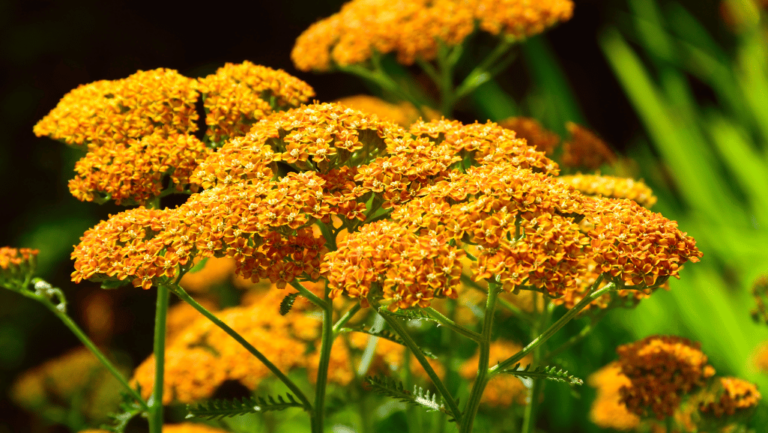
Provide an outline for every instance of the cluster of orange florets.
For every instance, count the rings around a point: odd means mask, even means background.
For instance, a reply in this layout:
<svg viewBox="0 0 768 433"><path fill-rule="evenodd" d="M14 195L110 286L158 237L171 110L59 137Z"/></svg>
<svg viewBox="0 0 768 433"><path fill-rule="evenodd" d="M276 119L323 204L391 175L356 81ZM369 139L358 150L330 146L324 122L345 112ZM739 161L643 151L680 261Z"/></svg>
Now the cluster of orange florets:
<svg viewBox="0 0 768 433"><path fill-rule="evenodd" d="M562 164L567 167L581 167L593 170L599 169L604 164L613 164L617 159L614 153L603 140L594 133L586 128L571 122L566 125L571 136L569 140L564 143L563 147Z"/></svg>
<svg viewBox="0 0 768 433"><path fill-rule="evenodd" d="M651 336L637 342L621 346L617 349L621 371L632 383L621 388L622 401L630 411L642 415L651 412L659 419L671 416L680 405L685 395L698 388L703 387L716 371L707 362L707 357L700 349L700 344L679 337L669 336Z"/></svg>
<svg viewBox="0 0 768 433"><path fill-rule="evenodd" d="M0 247L0 285L9 285L16 286L33 273L36 262L36 258L39 251L34 249L24 248L19 249L7 247Z"/></svg>
<svg viewBox="0 0 768 433"><path fill-rule="evenodd" d="M522 0L406 0L388 1L382 0L353 0L343 6L340 12L311 26L298 39L292 53L292 59L299 70L328 70L334 65L346 66L365 62L377 54L396 53L399 63L410 64L419 59L430 61L435 58L441 45L451 47L459 44L474 31L477 22L479 28L492 34L517 39L535 35L558 23L570 19L573 11L573 2L569 0L551 0L534 2Z"/></svg>
<svg viewBox="0 0 768 433"><path fill-rule="evenodd" d="M283 71L253 64L247 61L241 64L227 64L215 73L200 80L198 87L203 96L208 128L206 132L212 142L220 143L227 138L245 135L249 131L252 124L276 110L293 108L307 102L315 93L309 85Z"/></svg>
<svg viewBox="0 0 768 433"><path fill-rule="evenodd" d="M546 129L535 119L526 117L513 117L499 121L499 125L510 130L514 131L519 138L523 138L527 141L528 145L535 147L537 150L545 152L547 155L551 155L560 142L560 137L556 134Z"/></svg>
<svg viewBox="0 0 768 433"><path fill-rule="evenodd" d="M579 175L562 176L557 179L567 184L587 195L623 199L630 199L647 208L651 208L655 204L657 200L652 191L644 182L631 179L612 176L595 175L585 174L577 174Z"/></svg>
<svg viewBox="0 0 768 433"><path fill-rule="evenodd" d="M640 424L640 416L628 410L626 405L622 402L621 389L631 386L631 381L622 373L621 366L614 362L604 367L589 377L588 383L598 391L590 411L590 420L602 428L609 428L621 431L632 430Z"/></svg>
<svg viewBox="0 0 768 433"><path fill-rule="evenodd" d="M521 405L527 404L527 388L522 380L512 375L505 374L494 377L487 385L484 391L482 403L492 407L507 408L514 404ZM518 344L498 339L490 344L489 356L491 365L509 358L518 353L523 348ZM477 371L480 354L479 349L474 355L463 363L459 370L460 375L468 380L474 380L477 375ZM531 363L532 358L530 354L521 360L521 365L527 365Z"/></svg>
<svg viewBox="0 0 768 433"><path fill-rule="evenodd" d="M284 72L245 62L241 64L228 64L215 74L199 80L184 77L172 70L162 69L137 73L123 80L101 81L80 87L64 97L55 109L35 126L37 136L45 135L88 150L88 154L76 164L77 176L68 184L74 197L84 201L114 200L118 204L143 204L164 194L164 182L170 181L167 192L196 191L197 187L190 184L190 173L212 152L205 144L190 134L197 130L195 105L200 91L205 99L207 135L211 144L220 144L225 138L245 135L253 123L275 111L298 106L315 94L310 86Z"/></svg>
<svg viewBox="0 0 768 433"><path fill-rule="evenodd" d="M719 389L711 400L702 402L699 407L702 412L709 413L717 417L734 415L738 412L745 412L755 408L761 399L761 395L754 384L734 377L723 377L718 380Z"/></svg>

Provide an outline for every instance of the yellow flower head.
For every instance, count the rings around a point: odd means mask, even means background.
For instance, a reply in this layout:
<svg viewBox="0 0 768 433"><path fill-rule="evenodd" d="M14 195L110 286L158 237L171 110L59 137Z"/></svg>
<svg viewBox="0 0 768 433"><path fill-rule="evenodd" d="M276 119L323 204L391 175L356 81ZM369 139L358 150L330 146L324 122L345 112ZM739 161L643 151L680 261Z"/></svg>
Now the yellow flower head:
<svg viewBox="0 0 768 433"><path fill-rule="evenodd" d="M499 375L489 382L483 394L482 403L492 407L500 407L507 408L513 404L523 405L527 404L526 399L527 389L523 382L517 377L510 375ZM491 343L490 348L490 361L491 365L504 360L518 353L522 348L520 345L506 341L498 340ZM473 357L464 362L459 371L460 375L468 380L473 380L477 374L477 371L480 355L478 350ZM531 363L531 356L529 355L522 359L521 364L525 365Z"/></svg>
<svg viewBox="0 0 768 433"><path fill-rule="evenodd" d="M315 70L324 71L330 69L334 64L345 66L364 62L377 54L396 53L399 62L410 65L418 58L430 60L436 56L440 41L449 46L460 44L474 29L472 3L467 1L439 0L353 0L343 6L340 12L314 24L298 37L291 56L297 68L304 71Z"/></svg>
<svg viewBox="0 0 768 433"><path fill-rule="evenodd" d="M197 129L196 122L198 116L194 108L198 97L195 81L168 69L158 69L149 71L140 71L124 79L97 82L81 86L64 96L57 106L34 127L34 132L38 137L47 136L75 147L91 147L145 137L157 133L165 136L191 133Z"/></svg>
<svg viewBox="0 0 768 433"><path fill-rule="evenodd" d="M738 412L742 413L751 411L758 406L761 396L755 384L733 377L720 377L715 383L714 389L710 389L709 394L699 406L700 411L706 413L713 415L718 418L725 416L733 416Z"/></svg>
<svg viewBox="0 0 768 433"><path fill-rule="evenodd" d="M307 102L316 93L308 84L288 74L282 70L276 70L246 61L240 64L227 64L215 73L199 80L199 90L203 95L206 114L207 134L213 143L222 143L226 138L245 135L253 123L277 110L283 110L293 108Z"/></svg>
<svg viewBox="0 0 768 433"><path fill-rule="evenodd" d="M499 122L499 125L515 132L517 137L525 139L528 145L534 147L539 151L545 152L546 155L551 155L556 147L560 142L560 137L556 134L542 127L538 121L532 118L522 117L512 117Z"/></svg>
<svg viewBox="0 0 768 433"><path fill-rule="evenodd" d="M397 104L390 103L374 96L364 95L355 95L339 99L335 102L346 107L363 112L377 115L380 119L390 121L404 127L408 127L420 118L419 112L411 103L403 101ZM439 118L439 114L426 107L422 107L427 116L430 120Z"/></svg>
<svg viewBox="0 0 768 433"><path fill-rule="evenodd" d="M381 221L364 226L359 232L353 233L339 245L339 250L327 254L321 269L328 280L332 298L344 293L353 298L360 298L363 305L367 305L366 299L373 284L378 284L383 290L384 299L391 302L389 307L392 311L402 308L430 306L432 298L446 296L456 299L461 275L461 259L465 252L457 247L449 246L444 236L426 234L420 237L400 225L387 221Z"/></svg>
<svg viewBox="0 0 768 433"><path fill-rule="evenodd" d="M630 199L647 208L651 208L657 202L657 197L653 195L652 190L642 181L637 181L630 178L623 178L611 176L594 175L586 174L576 174L578 175L562 176L557 178L562 182L567 184L587 195L623 199Z"/></svg>
<svg viewBox="0 0 768 433"><path fill-rule="evenodd" d="M608 428L621 431L634 430L640 423L640 417L634 413L630 412L621 400L621 388L631 386L631 381L622 373L620 364L614 362L604 367L589 377L588 384L597 389L597 395L590 408L590 420L601 428Z"/></svg>
<svg viewBox="0 0 768 433"><path fill-rule="evenodd" d="M411 64L418 59L431 60L435 58L441 44L450 47L460 44L475 28L475 23L479 22L479 28L495 35L503 34L507 38L519 39L534 35L559 22L569 20L572 14L573 4L570 0L531 1L527 0L397 0L393 1L377 0L352 0L343 6L340 12L309 27L297 40L291 55L296 67L301 70L330 70L334 65L345 66L366 62L377 54L395 53L400 63Z"/></svg>
<svg viewBox="0 0 768 433"><path fill-rule="evenodd" d="M0 247L0 286L5 286L9 288L18 288L35 273L36 259L39 251L34 249L24 248L19 249L8 247Z"/></svg>
<svg viewBox="0 0 768 433"><path fill-rule="evenodd" d="M636 342L621 346L617 349L621 371L632 382L620 389L622 401L630 411L640 415L645 415L651 412L659 419L673 415L682 401L684 396L705 385L708 379L714 375L715 371L707 362L707 357L700 351L700 344L676 336L651 336Z"/></svg>
<svg viewBox="0 0 768 433"><path fill-rule="evenodd" d="M83 201L101 201L112 199L117 204L143 204L152 199L160 196L163 191L163 180L168 177L173 188L178 191L189 189L196 191L197 185L190 185L189 177L198 164L210 153L210 149L192 135L176 135L164 136L160 134L154 134L142 138L110 143L94 148L75 164L76 177L69 182L69 189L74 197Z"/></svg>
<svg viewBox="0 0 768 433"><path fill-rule="evenodd" d="M585 127L570 122L566 125L571 135L571 139L564 143L564 152L562 156L562 164L567 167L582 167L591 170L599 169L604 164L612 164L616 161L616 157L614 153L605 142Z"/></svg>

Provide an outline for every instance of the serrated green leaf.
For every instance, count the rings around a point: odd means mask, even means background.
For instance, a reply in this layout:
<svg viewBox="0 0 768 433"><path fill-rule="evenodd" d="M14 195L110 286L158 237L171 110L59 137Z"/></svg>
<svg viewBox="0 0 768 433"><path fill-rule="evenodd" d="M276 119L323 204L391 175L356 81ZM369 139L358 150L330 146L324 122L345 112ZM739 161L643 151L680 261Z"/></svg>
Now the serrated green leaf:
<svg viewBox="0 0 768 433"><path fill-rule="evenodd" d="M187 404L187 419L194 418L208 419L210 420L219 419L241 415L272 411L279 411L291 408L303 408L302 404L296 400L292 394L287 393L285 399L281 394L275 398L271 396L263 397L251 397L239 399L225 400L213 400L193 406Z"/></svg>
<svg viewBox="0 0 768 433"><path fill-rule="evenodd" d="M405 346L404 341L396 334L386 329L383 329L379 331L372 331L363 327L359 328L343 328L339 331L344 332L358 332L367 334L375 337L382 338L400 345ZM420 347L421 352L428 358L437 359L435 355L428 350Z"/></svg>
<svg viewBox="0 0 768 433"><path fill-rule="evenodd" d="M502 371L502 373L513 375L518 377L534 379L541 378L569 384L570 385L583 385L583 380L575 376L571 375L563 369L559 369L554 366L550 366L538 367L532 370L530 369L531 365L527 365L524 369L520 369L520 362L513 367Z"/></svg>
<svg viewBox="0 0 768 433"><path fill-rule="evenodd" d="M110 423L101 426L101 429L116 433L124 433L125 429L130 421L135 417L141 414L143 411L142 407L127 393L121 392L122 401L119 406L120 412L109 414ZM136 391L141 392L140 387L138 387Z"/></svg>
<svg viewBox="0 0 768 433"><path fill-rule="evenodd" d="M280 314L283 316L287 315L291 310L296 298L301 295L299 292L295 292L288 295L281 301L280 306Z"/></svg>
<svg viewBox="0 0 768 433"><path fill-rule="evenodd" d="M457 418L444 403L441 397L436 394L417 386L411 391L406 390L402 382L385 376L368 376L365 380L371 387L373 391L381 395L390 397L402 402L423 408L429 412L438 411L450 416L453 420Z"/></svg>

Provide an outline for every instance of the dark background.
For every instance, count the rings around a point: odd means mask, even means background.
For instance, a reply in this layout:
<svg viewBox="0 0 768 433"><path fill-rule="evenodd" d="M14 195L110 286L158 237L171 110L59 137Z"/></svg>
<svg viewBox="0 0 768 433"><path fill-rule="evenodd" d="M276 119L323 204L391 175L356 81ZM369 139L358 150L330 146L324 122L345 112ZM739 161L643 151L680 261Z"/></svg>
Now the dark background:
<svg viewBox="0 0 768 433"><path fill-rule="evenodd" d="M167 66L191 77L207 75L226 62L249 61L293 73L313 86L320 102L366 92L366 86L355 78L341 74L308 74L295 71L289 57L295 38L314 21L338 11L342 0L301 0L234 2L219 1L200 3L185 2L73 0L44 2L0 0L0 245L40 247L40 273L55 285L64 288L72 304L72 315L78 319L78 302L96 288L87 284L76 286L69 281L71 248L83 231L120 208L76 201L66 188L79 153L55 141L33 136L32 126L56 105L61 96L79 85L102 79L123 78L137 71ZM621 151L641 129L639 123L597 45L597 35L604 24L620 17L624 2L612 0L577 0L574 18L546 35L584 112L588 124ZM46 310L17 295L0 290L0 420L0 433L29 431L32 419L7 401L6 392L15 375L78 344L76 340ZM134 355L137 363L151 352L153 293L132 289L116 292L131 324L129 332L118 333L113 342ZM513 94L526 87L526 70L517 61L500 80ZM717 1L700 1L692 3L691 10L709 10L703 20L716 20ZM472 121L467 113L459 111L461 120Z"/></svg>

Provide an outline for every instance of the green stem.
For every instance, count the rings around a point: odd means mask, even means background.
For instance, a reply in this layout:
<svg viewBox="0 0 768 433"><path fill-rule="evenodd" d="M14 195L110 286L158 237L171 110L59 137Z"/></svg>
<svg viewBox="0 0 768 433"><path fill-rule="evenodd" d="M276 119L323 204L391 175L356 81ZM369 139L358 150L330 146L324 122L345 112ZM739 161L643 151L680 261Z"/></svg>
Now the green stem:
<svg viewBox="0 0 768 433"><path fill-rule="evenodd" d="M500 297L498 299L498 303L509 310L517 317L521 319L530 324L533 324L534 322L533 318L527 313L508 301ZM463 284L481 292L487 294L487 290L476 282L472 280L469 276L462 274L461 281Z"/></svg>
<svg viewBox="0 0 768 433"><path fill-rule="evenodd" d="M456 402L430 364L416 343L400 322L395 318L379 311L381 307L377 300L369 298L370 305L376 310L378 315L384 319L387 323L400 337L425 370L453 415L457 423L461 418L461 413Z"/></svg>
<svg viewBox="0 0 768 433"><path fill-rule="evenodd" d="M538 397L542 390L543 382L541 379L533 378L533 385L527 391L527 396L528 404L525 409L522 433L531 433L534 429L538 404ZM542 306L544 309L540 315L540 320L531 328L531 338L534 339L539 333L549 322L551 311L543 301ZM537 366L541 359L541 350L543 346L539 345L534 349L532 357L532 366ZM538 295L533 293L534 311L537 309L537 301Z"/></svg>
<svg viewBox="0 0 768 433"><path fill-rule="evenodd" d="M442 115L450 119L452 113L455 100L453 81L453 66L448 60L448 48L442 43L440 43L437 60L439 68L440 77L439 88L441 96L440 106Z"/></svg>
<svg viewBox="0 0 768 433"><path fill-rule="evenodd" d="M500 373L505 369L514 365L540 345L546 341L585 308L594 300L607 293L615 289L615 284L611 282L607 284L599 290L595 290L603 280L602 275L592 287L590 294L585 297L571 309L566 312L563 316L540 335L519 352L506 360L501 362L489 370L489 375L494 376Z"/></svg>
<svg viewBox="0 0 768 433"><path fill-rule="evenodd" d="M164 379L165 344L166 330L166 323L167 311L169 303L169 289L162 285L157 287L157 300L155 320L154 343L155 369L155 375L152 394L148 403L150 408L149 415L149 425L150 433L158 433L162 432L163 420L163 401Z"/></svg>
<svg viewBox="0 0 768 433"><path fill-rule="evenodd" d="M124 388L139 404L145 411L149 411L149 406L134 388L132 388L126 379L114 365L99 349L78 326L67 314L59 310L49 300L23 290L18 293L42 303L57 317L61 320L64 324L96 357L102 364L120 383Z"/></svg>
<svg viewBox="0 0 768 433"><path fill-rule="evenodd" d="M327 382L331 351L335 336L333 332L333 316L332 301L329 297L330 290L326 288L325 293L325 306L323 310L320 357L317 374L314 408L311 414L311 429L312 433L322 433L324 430L324 407Z"/></svg>
<svg viewBox="0 0 768 433"><path fill-rule="evenodd" d="M489 71L494 64L501 57L514 45L514 40L508 38L504 38L479 65L474 68L457 88L455 94L455 99L457 100L471 92L482 84L493 78L493 74Z"/></svg>
<svg viewBox="0 0 768 433"><path fill-rule="evenodd" d="M346 312L336 323L333 327L333 331L334 335L338 335L340 331L346 324L361 308L360 304L358 302Z"/></svg>
<svg viewBox="0 0 768 433"><path fill-rule="evenodd" d="M422 117L427 118L420 102L406 91L384 72L376 62L377 69L371 70L359 65L347 65L338 67L341 71L353 74L370 81L378 85L384 90L388 91L400 98L409 102L417 109Z"/></svg>
<svg viewBox="0 0 768 433"><path fill-rule="evenodd" d="M501 289L500 284L490 281L482 331L482 338L479 343L480 349L478 367L478 374L476 378L465 409L459 431L463 433L468 433L472 432L474 419L479 408L483 393L489 379L490 343L495 310L499 292Z"/></svg>
<svg viewBox="0 0 768 433"><path fill-rule="evenodd" d="M238 342L247 350L264 364L271 372L277 376L302 403L306 411L312 411L312 405L300 388L276 366L238 333L204 307L198 303L179 285L176 285L171 288L178 297L190 305Z"/></svg>
<svg viewBox="0 0 768 433"><path fill-rule="evenodd" d="M302 295L308 299L314 304L324 310L328 309L328 303L317 296L309 290L302 285L299 281L293 279L290 283L293 287L299 291Z"/></svg>
<svg viewBox="0 0 768 433"><path fill-rule="evenodd" d="M443 315L432 307L428 307L423 310L428 314L428 315L444 326L463 336L464 336L477 342L480 342L482 338L481 334L475 332L455 323L454 321L447 317Z"/></svg>
<svg viewBox="0 0 768 433"><path fill-rule="evenodd" d="M555 358L555 357L571 348L580 342L594 330L598 322L605 314L609 310L604 310L595 317L591 319L590 323L583 328L582 328L580 332L570 338L560 346L549 352L547 354L544 358L545 363Z"/></svg>

